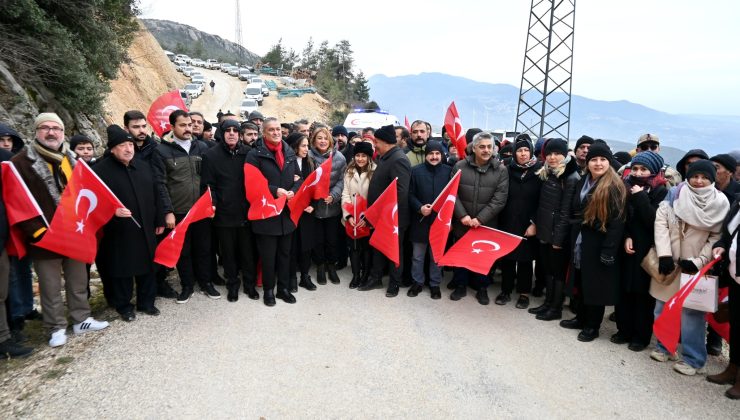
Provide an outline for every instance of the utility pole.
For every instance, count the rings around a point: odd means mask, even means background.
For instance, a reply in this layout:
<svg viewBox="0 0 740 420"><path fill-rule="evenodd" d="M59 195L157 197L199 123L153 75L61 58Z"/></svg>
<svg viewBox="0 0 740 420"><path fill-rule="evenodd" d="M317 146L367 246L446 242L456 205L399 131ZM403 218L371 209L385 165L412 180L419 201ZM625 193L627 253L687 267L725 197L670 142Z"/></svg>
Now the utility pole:
<svg viewBox="0 0 740 420"><path fill-rule="evenodd" d="M546 137L558 137L569 140L570 121L574 31L575 17L575 0L532 0L519 97L515 130L541 138Z"/></svg>
<svg viewBox="0 0 740 420"><path fill-rule="evenodd" d="M244 50L241 25L240 2L239 0L235 0L235 41L239 49L237 53L239 60L240 64L246 65L245 60L244 54Z"/></svg>

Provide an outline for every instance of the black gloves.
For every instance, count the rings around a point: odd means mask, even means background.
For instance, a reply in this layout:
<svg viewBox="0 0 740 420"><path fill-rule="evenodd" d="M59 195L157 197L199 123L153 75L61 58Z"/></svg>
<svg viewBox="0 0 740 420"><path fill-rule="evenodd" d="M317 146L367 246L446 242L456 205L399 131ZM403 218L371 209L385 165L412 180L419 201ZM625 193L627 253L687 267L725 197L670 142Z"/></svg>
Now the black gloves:
<svg viewBox="0 0 740 420"><path fill-rule="evenodd" d="M600 259L601 263L607 266L612 266L615 262L615 260L613 256L602 253L600 255Z"/></svg>
<svg viewBox="0 0 740 420"><path fill-rule="evenodd" d="M696 266L692 261L683 259L679 261L679 265L684 273L690 274L694 274L698 272L699 270Z"/></svg>
<svg viewBox="0 0 740 420"><path fill-rule="evenodd" d="M659 273L665 275L669 274L675 270L675 264L671 256L664 256L659 258Z"/></svg>

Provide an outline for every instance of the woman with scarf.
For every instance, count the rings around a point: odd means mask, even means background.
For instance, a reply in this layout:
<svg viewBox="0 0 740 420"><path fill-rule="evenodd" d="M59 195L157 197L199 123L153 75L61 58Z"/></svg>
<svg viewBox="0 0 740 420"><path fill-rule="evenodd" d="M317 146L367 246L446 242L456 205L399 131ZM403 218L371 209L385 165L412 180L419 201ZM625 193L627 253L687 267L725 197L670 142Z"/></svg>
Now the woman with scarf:
<svg viewBox="0 0 740 420"><path fill-rule="evenodd" d="M613 157L608 145L602 141L596 141L591 146L586 157L586 165L584 177L576 184L571 207L571 239L573 254L572 284L578 289L578 312L574 319L561 321L560 325L565 328L582 330L577 337L579 341L590 342L598 337L606 306L614 305L619 297L620 267L618 263L619 251L622 241L625 215L626 189L623 182L611 165Z"/></svg>
<svg viewBox="0 0 740 420"><path fill-rule="evenodd" d="M611 342L618 344L629 343L628 348L633 351L643 351L649 344L652 336L653 314L656 300L649 294L650 275L641 267L641 263L654 243L654 230L655 218L658 207L667 194L666 181L660 173L664 163L661 155L649 150L637 154L631 161L629 175L624 180L627 190L627 204L624 248L625 254L619 302L616 306L616 320L618 332L611 337Z"/></svg>
<svg viewBox="0 0 740 420"><path fill-rule="evenodd" d="M568 153L568 143L562 139L547 139L542 150L545 157L544 166L536 173L542 183L535 223L537 240L540 246L540 258L545 264L546 299L542 305L529 309L529 313L535 314L537 319L546 321L561 319L565 282L570 253L569 244L570 227L568 223L572 195L580 178L578 165L576 159Z"/></svg>
<svg viewBox="0 0 740 420"><path fill-rule="evenodd" d="M659 259L659 273L670 274L678 264L683 273L694 274L712 259L712 247L720 238L722 223L729 210L729 204L727 198L715 188L716 169L710 161L702 159L689 164L687 171L687 181L681 183L671 189L665 201L661 203L657 211L654 230L656 252ZM690 376L700 372L706 363L707 353L705 342L706 326L705 313L684 307L681 316L681 342L683 359L673 365L674 370L682 374ZM680 280L675 280L667 284L661 284L655 279L651 279L650 294L656 298L655 313L656 318L661 314L664 304L679 290ZM651 358L657 361L678 360L677 356L669 353L662 344L658 341L656 350L651 353Z"/></svg>
<svg viewBox="0 0 740 420"><path fill-rule="evenodd" d="M292 239L290 265L290 283L292 292L297 292L297 285L311 291L316 290L316 286L312 281L309 271L311 263L311 252L315 244L316 220L311 214L315 209L309 205L304 211L300 218ZM316 163L308 154L309 149L308 138L303 134L296 131L287 136L285 140L295 153L299 172L293 178L298 182L303 182L316 168ZM296 274L300 270L300 279L299 283Z"/></svg>
<svg viewBox="0 0 740 420"><path fill-rule="evenodd" d="M342 202L343 222L353 228L352 233L357 236L357 230L367 227L364 219L359 217L355 218L348 208L355 205L359 196L366 200L369 186L376 164L372 161L373 147L370 142L360 141L355 144L352 149L353 157L348 166L344 178L344 183L341 202ZM369 245L369 236L355 238L349 237L350 251L350 260L352 272L352 279L349 285L351 289L357 288L361 283L366 282L369 275L372 255Z"/></svg>
<svg viewBox="0 0 740 420"><path fill-rule="evenodd" d="M500 229L525 238L514 251L505 256L501 261L500 266L502 273L502 290L495 300L495 304L504 305L511 300L511 295L516 281L516 290L519 295L516 305L520 310L529 307L529 294L532 288L533 263L537 250L536 234L537 230L535 222L538 208L542 181L536 174L542 166L533 155L533 144L527 135L520 135L514 145L514 155L508 164L509 180L509 186L507 202L499 217Z"/></svg>
<svg viewBox="0 0 740 420"><path fill-rule="evenodd" d="M327 273L331 282L337 285L340 281L334 265L337 261L338 241L341 213L340 201L344 183L344 174L346 163L344 156L340 153L333 153L333 138L329 129L325 127L319 127L312 132L310 139L310 147L309 156L315 161L317 166L321 164L331 156L332 160L330 179L330 191L328 196L312 203L314 210L313 214L317 221L316 238L316 245L313 250L314 260L317 266L317 283L326 284Z"/></svg>

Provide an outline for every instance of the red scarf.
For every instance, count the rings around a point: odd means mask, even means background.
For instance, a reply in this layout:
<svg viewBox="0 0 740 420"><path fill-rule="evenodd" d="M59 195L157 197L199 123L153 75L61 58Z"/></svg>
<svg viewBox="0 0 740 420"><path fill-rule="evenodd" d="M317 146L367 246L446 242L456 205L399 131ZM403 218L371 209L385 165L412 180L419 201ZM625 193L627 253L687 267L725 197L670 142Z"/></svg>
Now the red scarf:
<svg viewBox="0 0 740 420"><path fill-rule="evenodd" d="M284 165L284 157L283 153L282 142L274 144L268 140L265 140L264 143L268 150L272 152L275 156L276 161L281 171Z"/></svg>

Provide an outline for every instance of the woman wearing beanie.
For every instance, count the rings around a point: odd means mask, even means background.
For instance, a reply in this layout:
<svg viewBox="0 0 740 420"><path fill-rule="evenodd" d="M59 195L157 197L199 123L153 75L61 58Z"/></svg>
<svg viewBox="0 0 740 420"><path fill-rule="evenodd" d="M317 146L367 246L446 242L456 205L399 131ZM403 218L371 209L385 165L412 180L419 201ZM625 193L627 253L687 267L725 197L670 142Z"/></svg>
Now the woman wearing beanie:
<svg viewBox="0 0 740 420"><path fill-rule="evenodd" d="M507 255L501 260L502 280L502 292L495 299L495 304L504 305L510 301L515 282L519 297L516 304L517 308L524 309L529 306L529 294L532 289L533 261L536 255L538 243L535 238L537 231L535 222L536 218L542 181L536 174L542 166L533 155L533 145L529 139L519 136L513 147L515 154L508 165L509 179L509 187L506 205L499 217L499 221L501 230L517 235L526 237L515 250Z"/></svg>
<svg viewBox="0 0 740 420"><path fill-rule="evenodd" d="M561 321L560 325L565 328L582 330L578 335L578 341L589 342L598 337L606 306L615 304L619 296L620 268L618 262L624 225L625 213L626 190L624 184L610 164L613 158L608 146L601 142L594 142L587 153L585 174L576 186L572 200L571 215L571 240L573 252L573 283L578 290L578 313L574 319Z"/></svg>
<svg viewBox="0 0 740 420"><path fill-rule="evenodd" d="M317 265L317 283L326 284L327 273L331 283L338 284L340 280L336 272L335 265L337 261L338 241L341 213L340 201L344 183L344 174L346 163L344 156L340 153L332 153L333 147L333 139L328 128L324 127L319 127L312 132L310 140L310 147L309 154L316 164L320 165L331 156L332 160L330 179L330 194L323 199L317 200L311 203L315 210L312 215L317 219L316 244L314 248L314 260Z"/></svg>
<svg viewBox="0 0 740 420"><path fill-rule="evenodd" d="M649 293L650 275L641 267L641 263L654 243L654 230L655 218L658 207L667 194L666 181L661 174L663 160L660 155L652 151L639 152L631 161L629 176L624 180L627 190L627 201L624 249L625 253L619 303L616 306L616 320L618 332L611 337L611 341L616 344L629 343L628 348L633 351L642 351L649 345L652 335L653 315L655 300Z"/></svg>
<svg viewBox="0 0 740 420"><path fill-rule="evenodd" d="M691 274L695 273L712 259L712 247L720 238L722 223L729 210L728 199L714 187L716 171L711 161L702 159L689 164L687 171L687 181L680 183L669 191L666 200L661 203L657 211L654 230L656 251L659 258L659 270L661 274L672 273L677 264L683 273ZM705 342L706 326L705 313L684 307L681 316L681 343L683 360L679 361L673 365L674 370L685 375L693 375L702 370L706 362L707 354ZM661 284L655 279L651 279L650 294L656 298L655 315L656 319L661 313L664 305L679 289L680 281L675 280L667 284ZM670 355L663 345L658 341L656 350L651 353L651 358L660 362L678 359L676 355Z"/></svg>
<svg viewBox="0 0 740 420"><path fill-rule="evenodd" d="M549 139L544 142L543 153L545 158L543 167L536 173L542 182L535 223L537 239L540 245L540 260L545 262L546 298L542 305L529 309L529 313L537 315L537 319L546 321L561 319L566 275L568 268L570 252L569 244L570 228L568 219L570 212L571 198L574 193L576 185L580 178L579 167L574 157L568 154L568 143L562 139Z"/></svg>
<svg viewBox="0 0 740 420"><path fill-rule="evenodd" d="M347 209L348 205L355 205L357 197L367 198L369 184L376 166L372 160L373 150L372 143L361 141L355 144L353 150L353 157L346 169L342 198L343 223L360 228L365 227L365 220L357 220ZM349 285L351 289L357 288L359 284L366 282L369 275L372 255L369 246L369 236L350 237L348 241L350 245L350 260L352 272L352 279ZM355 229L352 234L355 235Z"/></svg>
<svg viewBox="0 0 740 420"><path fill-rule="evenodd" d="M311 253L315 243L316 220L311 214L314 210L313 206L308 206L300 218L292 239L290 265L290 284L292 292L297 292L297 285L311 291L316 290L316 286L312 281L309 271L311 263ZM285 141L295 152L300 173L295 175L295 180L304 180L316 169L316 163L309 155L308 139L303 133L294 132L286 137ZM300 271L300 282L297 281L297 271Z"/></svg>

